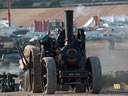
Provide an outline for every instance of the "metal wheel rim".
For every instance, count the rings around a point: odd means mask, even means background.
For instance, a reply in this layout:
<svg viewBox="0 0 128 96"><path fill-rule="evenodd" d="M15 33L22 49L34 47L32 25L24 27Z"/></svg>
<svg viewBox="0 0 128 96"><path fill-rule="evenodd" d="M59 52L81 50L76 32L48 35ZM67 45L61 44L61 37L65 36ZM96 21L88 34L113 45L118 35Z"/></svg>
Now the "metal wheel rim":
<svg viewBox="0 0 128 96"><path fill-rule="evenodd" d="M44 63L43 70L43 78L42 83L43 81L42 85L43 83L43 90L44 92L47 88L47 72L46 65Z"/></svg>
<svg viewBox="0 0 128 96"><path fill-rule="evenodd" d="M91 66L89 66L88 66L86 70L89 69L88 74L87 72L88 76L86 80L88 92L91 92L92 91L93 83L93 75ZM90 67L90 69L88 68Z"/></svg>

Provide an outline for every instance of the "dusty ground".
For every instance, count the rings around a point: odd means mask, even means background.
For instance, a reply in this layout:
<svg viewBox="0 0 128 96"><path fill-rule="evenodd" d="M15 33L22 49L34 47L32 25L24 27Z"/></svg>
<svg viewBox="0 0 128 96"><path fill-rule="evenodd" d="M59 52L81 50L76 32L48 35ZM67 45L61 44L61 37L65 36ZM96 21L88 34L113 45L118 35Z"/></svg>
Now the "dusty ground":
<svg viewBox="0 0 128 96"><path fill-rule="evenodd" d="M76 20L78 26L81 26L86 23L88 19L92 16L98 15L105 16L127 16L128 14L128 10L127 12L128 6L128 5L111 5L109 6L94 6L88 7L90 6L84 7L76 7L70 8L72 7L68 8L46 8L30 9L11 9L11 20L17 25L30 25L32 24L34 20L38 20L49 19L47 20L55 19L59 19L63 20L64 18L64 10L71 9L73 9L75 13L74 13L75 15L74 16ZM7 15L7 9L0 9L0 18L5 18L9 17Z"/></svg>
<svg viewBox="0 0 128 96"><path fill-rule="evenodd" d="M45 95L47 96L128 96L128 92L124 91L115 91L117 92L113 91L103 91L102 93L97 95L97 94L82 93L80 95L80 93L66 92L55 92L57 93L53 95ZM0 96L45 96L44 94L40 93L33 93L35 94L28 92L14 92L16 93L12 92L14 93L10 92L8 93L0 93Z"/></svg>

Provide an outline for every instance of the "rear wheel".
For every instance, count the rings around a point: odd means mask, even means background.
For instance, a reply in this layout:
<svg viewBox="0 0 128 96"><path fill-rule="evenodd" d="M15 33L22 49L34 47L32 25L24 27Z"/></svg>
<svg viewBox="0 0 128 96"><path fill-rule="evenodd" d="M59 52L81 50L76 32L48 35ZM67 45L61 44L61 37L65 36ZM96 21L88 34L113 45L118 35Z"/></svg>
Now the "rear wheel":
<svg viewBox="0 0 128 96"><path fill-rule="evenodd" d="M31 83L31 88L33 93L42 92L42 80L41 75L42 77L41 72L41 67L40 60L40 56L39 51L40 53L39 48L33 48L30 53L30 62L29 60L30 64L29 69L30 75L29 73L30 77L30 83L31 81L30 85Z"/></svg>
<svg viewBox="0 0 128 96"><path fill-rule="evenodd" d="M86 79L86 83L88 91L91 93L96 93L96 94L100 93L101 89L102 76L101 71L101 65L98 57L89 57L87 60L86 69L88 72L88 78Z"/></svg>
<svg viewBox="0 0 128 96"><path fill-rule="evenodd" d="M56 66L54 59L51 57L47 57L43 58L42 64L43 66L42 65L43 71L43 81L42 79L43 83L43 92L46 94L54 94L56 90L57 83L57 79Z"/></svg>

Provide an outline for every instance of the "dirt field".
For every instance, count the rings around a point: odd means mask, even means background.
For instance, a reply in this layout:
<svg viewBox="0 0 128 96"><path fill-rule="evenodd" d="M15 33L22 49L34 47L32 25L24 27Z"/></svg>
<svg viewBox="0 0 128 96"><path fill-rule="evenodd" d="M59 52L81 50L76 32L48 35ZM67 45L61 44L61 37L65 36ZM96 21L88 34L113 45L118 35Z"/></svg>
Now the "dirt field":
<svg viewBox="0 0 128 96"><path fill-rule="evenodd" d="M100 94L96 95L98 94L81 93L80 95L80 93L66 92L62 91L64 92L56 92L56 94L52 95L45 95L41 93L33 93L35 94L28 92L17 92L13 93L15 92L4 93L0 93L0 96L128 96L128 92L122 91L115 91L117 92L113 91L104 91Z"/></svg>
<svg viewBox="0 0 128 96"><path fill-rule="evenodd" d="M112 5L110 6L94 6L88 7L90 6L85 7L81 6L83 7L63 8L46 8L30 9L11 9L11 20L17 25L30 25L32 24L34 20L41 20L45 19L49 20L54 19L59 19L63 20L64 18L64 10L71 9L75 10L74 11L74 18L76 19L77 25L78 26L80 27L81 26L87 22L91 16L99 15L104 16L127 16L128 14L128 10L127 12L128 6L128 5ZM0 18L5 18L9 17L7 15L7 9L0 9Z"/></svg>

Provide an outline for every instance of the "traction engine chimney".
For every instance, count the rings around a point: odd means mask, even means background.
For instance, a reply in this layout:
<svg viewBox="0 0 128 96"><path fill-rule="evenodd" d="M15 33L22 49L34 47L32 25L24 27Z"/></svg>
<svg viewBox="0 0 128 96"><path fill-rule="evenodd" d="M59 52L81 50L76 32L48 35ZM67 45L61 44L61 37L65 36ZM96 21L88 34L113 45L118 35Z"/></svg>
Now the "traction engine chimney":
<svg viewBox="0 0 128 96"><path fill-rule="evenodd" d="M64 15L65 19L64 17L65 22L64 20L65 26L65 45L70 45L72 43L73 37L73 11L72 10L68 10L64 12L65 17Z"/></svg>

